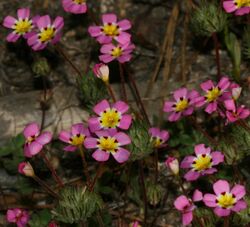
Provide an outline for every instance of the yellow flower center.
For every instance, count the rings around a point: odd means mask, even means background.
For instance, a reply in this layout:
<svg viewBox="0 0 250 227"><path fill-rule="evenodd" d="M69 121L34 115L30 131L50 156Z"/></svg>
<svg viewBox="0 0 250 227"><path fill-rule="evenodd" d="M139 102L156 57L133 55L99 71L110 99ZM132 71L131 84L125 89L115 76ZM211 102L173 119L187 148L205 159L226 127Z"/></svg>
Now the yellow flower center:
<svg viewBox="0 0 250 227"><path fill-rule="evenodd" d="M81 4L85 3L87 1L85 0L73 0L73 2L80 5Z"/></svg>
<svg viewBox="0 0 250 227"><path fill-rule="evenodd" d="M113 37L119 35L119 26L115 24L107 23L109 24L105 24L102 28L103 29L101 29L104 34L108 36L112 36Z"/></svg>
<svg viewBox="0 0 250 227"><path fill-rule="evenodd" d="M31 136L26 139L26 143L30 144L31 142L32 144L33 140L34 142L37 136L35 135L33 136Z"/></svg>
<svg viewBox="0 0 250 227"><path fill-rule="evenodd" d="M250 5L250 0L236 0L234 1L237 7L238 8L245 7L249 7Z"/></svg>
<svg viewBox="0 0 250 227"><path fill-rule="evenodd" d="M111 54L113 57L120 57L121 56L123 52L121 47L116 47L112 49Z"/></svg>
<svg viewBox="0 0 250 227"><path fill-rule="evenodd" d="M117 142L116 138L112 137L101 137L98 141L98 147L99 149L107 152L114 153L118 151L119 145L118 140Z"/></svg>
<svg viewBox="0 0 250 227"><path fill-rule="evenodd" d="M31 30L33 26L32 25L32 20L30 20L27 18L25 19L20 19L16 21L13 27L13 28L17 34L21 35L25 34Z"/></svg>
<svg viewBox="0 0 250 227"><path fill-rule="evenodd" d="M220 88L216 87L213 88L207 92L207 94L205 96L208 102L212 102L216 100L221 94L221 92Z"/></svg>
<svg viewBox="0 0 250 227"><path fill-rule="evenodd" d="M176 112L181 112L185 110L185 108L186 110L189 104L189 101L186 99L185 98L181 98L174 106Z"/></svg>
<svg viewBox="0 0 250 227"><path fill-rule="evenodd" d="M193 170L198 171L202 171L208 169L212 166L212 157L208 154L201 154L203 155L198 155L198 157L194 159L193 163L192 164Z"/></svg>
<svg viewBox="0 0 250 227"><path fill-rule="evenodd" d="M76 135L71 137L70 140L70 144L75 145L73 146L77 146L82 145L85 139L85 136L82 134L78 134Z"/></svg>
<svg viewBox="0 0 250 227"><path fill-rule="evenodd" d="M38 36L39 39L41 43L47 42L53 39L55 35L56 31L56 29L54 27L50 26L47 27L41 30Z"/></svg>
<svg viewBox="0 0 250 227"><path fill-rule="evenodd" d="M233 194L228 192L223 192L225 193L221 193L216 199L217 204L221 207L224 208L230 208L234 206L237 201L234 195Z"/></svg>
<svg viewBox="0 0 250 227"><path fill-rule="evenodd" d="M118 126L121 118L121 114L114 108L109 108L102 112L102 113L99 119L100 123L103 128L114 128Z"/></svg>
<svg viewBox="0 0 250 227"><path fill-rule="evenodd" d="M156 148L159 148L162 144L163 142L161 138L157 137L152 137L153 142L153 146Z"/></svg>

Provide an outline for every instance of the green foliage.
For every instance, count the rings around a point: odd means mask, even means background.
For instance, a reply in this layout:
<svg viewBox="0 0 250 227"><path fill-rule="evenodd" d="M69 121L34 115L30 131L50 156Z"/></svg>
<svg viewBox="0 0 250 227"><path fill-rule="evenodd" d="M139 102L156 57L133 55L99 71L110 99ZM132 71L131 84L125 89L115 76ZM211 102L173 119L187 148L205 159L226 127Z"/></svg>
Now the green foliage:
<svg viewBox="0 0 250 227"><path fill-rule="evenodd" d="M42 210L38 212L33 213L30 221L29 222L29 226L32 227L47 227L49 222L51 219L51 214L49 210L45 209L43 210Z"/></svg>
<svg viewBox="0 0 250 227"><path fill-rule="evenodd" d="M138 176L133 176L135 177L132 177L130 181L130 185L131 187L129 188L128 197L135 203L140 206L144 206L143 205L141 198L140 189L142 188L140 188Z"/></svg>
<svg viewBox="0 0 250 227"><path fill-rule="evenodd" d="M244 49L243 52L248 59L250 59L250 26L248 26L247 29L245 29L243 37L243 45Z"/></svg>
<svg viewBox="0 0 250 227"><path fill-rule="evenodd" d="M233 71L232 71L234 79L239 82L240 78L240 74L241 56L241 48L240 43L237 38L235 34L230 32L225 32L224 41L225 39L225 44L233 65Z"/></svg>
<svg viewBox="0 0 250 227"><path fill-rule="evenodd" d="M250 223L250 199L249 197L245 197L244 199L247 203L248 204L247 209L240 211L242 212L237 212L233 217L233 223L237 226L248 226L246 225Z"/></svg>
<svg viewBox="0 0 250 227"><path fill-rule="evenodd" d="M205 2L203 1L198 9L195 10L192 16L191 23L192 30L198 35L204 36L208 36L208 37L212 35L212 33L218 33L220 32L226 27L227 23L227 15L222 11L221 7L220 7L214 3L209 2L211 3Z"/></svg>
<svg viewBox="0 0 250 227"><path fill-rule="evenodd" d="M146 185L147 189L147 197L150 204L154 206L158 204L161 200L163 195L163 189L161 185L153 183L148 181Z"/></svg>
<svg viewBox="0 0 250 227"><path fill-rule="evenodd" d="M142 120L138 119L134 120L132 125L128 133L132 141L130 145L128 146L131 153L130 160L135 161L133 160L138 160L142 159L146 157L153 152L153 145L151 141L151 137L148 132L149 127L148 129L147 123Z"/></svg>
<svg viewBox="0 0 250 227"><path fill-rule="evenodd" d="M10 140L6 145L0 148L0 163L2 163L5 169L11 173L13 174L17 173L17 168L19 163L24 160L23 151L23 145L25 141L23 136L24 135L20 134Z"/></svg>
<svg viewBox="0 0 250 227"><path fill-rule="evenodd" d="M33 72L37 77L42 76L46 76L50 73L51 69L46 58L42 57L42 58L37 59L32 66L32 70Z"/></svg>
<svg viewBox="0 0 250 227"><path fill-rule="evenodd" d="M86 187L82 188L76 187L67 187L62 190L60 194L61 195L61 199L59 201L57 205L52 212L53 216L54 219L65 223L78 223L82 221L88 221L86 220L94 215L102 208L103 204L101 197L94 192L89 192Z"/></svg>
<svg viewBox="0 0 250 227"><path fill-rule="evenodd" d="M92 71L90 71L85 75L83 76L80 82L80 86L81 98L83 102L86 106L89 111L92 111L92 107L97 103L102 100L108 97L107 89L103 81L95 76Z"/></svg>
<svg viewBox="0 0 250 227"><path fill-rule="evenodd" d="M212 227L216 226L216 224L218 220L218 219L214 214L212 210L213 209L202 208L204 207L200 207L196 209L195 210L195 215L199 218L203 220L204 226L205 227ZM200 226L197 222L198 225L193 225L196 227L196 226L199 227L197 226L201 227Z"/></svg>

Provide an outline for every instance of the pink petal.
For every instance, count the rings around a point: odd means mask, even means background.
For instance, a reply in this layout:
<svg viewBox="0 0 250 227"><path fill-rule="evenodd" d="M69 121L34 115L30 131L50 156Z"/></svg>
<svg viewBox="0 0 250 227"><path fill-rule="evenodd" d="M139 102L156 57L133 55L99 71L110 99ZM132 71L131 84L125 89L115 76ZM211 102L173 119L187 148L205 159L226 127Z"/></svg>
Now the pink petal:
<svg viewBox="0 0 250 227"><path fill-rule="evenodd" d="M247 208L247 203L245 201L241 200L237 202L233 208L230 209L236 212L240 212L242 210Z"/></svg>
<svg viewBox="0 0 250 227"><path fill-rule="evenodd" d="M222 162L224 161L224 156L221 152L217 151L211 153L213 165L217 165Z"/></svg>
<svg viewBox="0 0 250 227"><path fill-rule="evenodd" d="M95 138L89 137L87 138L86 138L84 142L84 146L88 149L95 148L97 147L97 139Z"/></svg>
<svg viewBox="0 0 250 227"><path fill-rule="evenodd" d="M32 155L29 148L29 145L26 145L25 143L24 148L24 156L29 158L33 156Z"/></svg>
<svg viewBox="0 0 250 227"><path fill-rule="evenodd" d="M203 198L203 202L204 202L206 206L211 207L216 207L218 206L216 202L216 196L213 194L205 194Z"/></svg>
<svg viewBox="0 0 250 227"><path fill-rule="evenodd" d="M70 145L63 148L65 149L62 149L69 152L73 152L78 148L76 146Z"/></svg>
<svg viewBox="0 0 250 227"><path fill-rule="evenodd" d="M69 132L65 131L61 131L59 135L59 139L64 142L69 143L69 139L71 138L71 134Z"/></svg>
<svg viewBox="0 0 250 227"><path fill-rule="evenodd" d="M224 90L228 88L230 86L230 82L228 77L222 77L217 86L222 90Z"/></svg>
<svg viewBox="0 0 250 227"><path fill-rule="evenodd" d="M99 150L96 150L92 155L93 158L98 161L103 162L108 160L110 155L110 153Z"/></svg>
<svg viewBox="0 0 250 227"><path fill-rule="evenodd" d="M129 20L125 19L122 20L117 23L117 24L121 29L123 31L127 30L131 28L131 22Z"/></svg>
<svg viewBox="0 0 250 227"><path fill-rule="evenodd" d="M53 44L53 45L59 42L61 38L62 35L60 31L59 34L58 32L52 40L51 39L51 44Z"/></svg>
<svg viewBox="0 0 250 227"><path fill-rule="evenodd" d="M93 132L97 131L101 129L101 126L99 121L97 117L91 117L93 118L89 118L88 121L88 125L91 132Z"/></svg>
<svg viewBox="0 0 250 227"><path fill-rule="evenodd" d="M162 130L160 133L160 137L163 141L167 141L168 140L170 136L169 137L169 132L165 130Z"/></svg>
<svg viewBox="0 0 250 227"><path fill-rule="evenodd" d="M10 42L16 42L21 36L13 32L12 32L9 34L8 35L6 38L7 41Z"/></svg>
<svg viewBox="0 0 250 227"><path fill-rule="evenodd" d="M23 131L23 133L25 137L26 138L37 135L38 134L39 134L40 129L37 123L31 123L27 125Z"/></svg>
<svg viewBox="0 0 250 227"><path fill-rule="evenodd" d="M177 89L176 92L175 90L173 95L175 100L178 101L179 101L180 98L188 96L187 95L187 89L185 88L179 88L181 89Z"/></svg>
<svg viewBox="0 0 250 227"><path fill-rule="evenodd" d="M116 47L112 44L106 44L102 46L100 50L101 53L105 54L109 53L107 54L110 54L111 50Z"/></svg>
<svg viewBox="0 0 250 227"><path fill-rule="evenodd" d="M190 91L187 95L187 98L191 99L190 100L191 105L193 103L195 99L199 97L199 93L195 90Z"/></svg>
<svg viewBox="0 0 250 227"><path fill-rule="evenodd" d="M224 217L230 215L231 211L230 209L224 209L220 207L216 207L214 210L214 212L217 216L222 217Z"/></svg>
<svg viewBox="0 0 250 227"><path fill-rule="evenodd" d="M63 17L57 16L53 23L54 27L58 30L57 31L61 30L64 25L64 21Z"/></svg>
<svg viewBox="0 0 250 227"><path fill-rule="evenodd" d="M131 140L129 136L122 132L119 132L114 135L114 136L117 140L121 146L126 145L131 143Z"/></svg>
<svg viewBox="0 0 250 227"><path fill-rule="evenodd" d="M236 109L235 103L233 99L229 100L224 101L224 104L227 110L230 110L235 111Z"/></svg>
<svg viewBox="0 0 250 227"><path fill-rule="evenodd" d="M116 59L121 63L124 63L130 61L130 60L132 57L132 55L128 54L127 55L124 51L123 55L122 55Z"/></svg>
<svg viewBox="0 0 250 227"><path fill-rule="evenodd" d="M15 214L14 210L10 210L10 208L7 212L6 217L8 222L15 222L16 218L16 212Z"/></svg>
<svg viewBox="0 0 250 227"><path fill-rule="evenodd" d="M201 89L205 91L207 91L212 88L214 87L214 85L212 81L211 80L207 80L209 81L204 82L201 84L200 85Z"/></svg>
<svg viewBox="0 0 250 227"><path fill-rule="evenodd" d="M213 188L216 195L219 195L224 192L230 192L230 188L228 182L224 180L218 180L218 181L214 183Z"/></svg>
<svg viewBox="0 0 250 227"><path fill-rule="evenodd" d="M26 8L20 8L19 10L18 8L17 14L19 19L24 19L29 18L30 14L30 9Z"/></svg>
<svg viewBox="0 0 250 227"><path fill-rule="evenodd" d="M132 122L132 116L130 115L124 114L126 115L123 115L119 123L119 126L118 127L122 129L127 130L130 126Z"/></svg>
<svg viewBox="0 0 250 227"><path fill-rule="evenodd" d="M200 173L196 172L192 170L188 171L184 176L184 178L188 181L193 181L197 180L200 176Z"/></svg>
<svg viewBox="0 0 250 227"><path fill-rule="evenodd" d="M41 144L44 145L49 143L52 139L52 134L49 132L43 132L40 136L36 138L36 141Z"/></svg>
<svg viewBox="0 0 250 227"><path fill-rule="evenodd" d="M102 14L102 19L103 23L114 23L112 22L116 23L117 19L117 16L114 14L104 14L103 16Z"/></svg>
<svg viewBox="0 0 250 227"><path fill-rule="evenodd" d="M217 102L212 102L208 104L205 110L205 112L209 113L210 114L215 111L216 111L217 107Z"/></svg>
<svg viewBox="0 0 250 227"><path fill-rule="evenodd" d="M246 192L245 187L242 185L236 185L232 188L231 193L234 194L236 196L237 200L239 200L245 196Z"/></svg>
<svg viewBox="0 0 250 227"><path fill-rule="evenodd" d="M107 100L103 100L97 104L93 109L93 110L96 114L100 116L101 113L108 108L110 108L109 102Z"/></svg>
<svg viewBox="0 0 250 227"><path fill-rule="evenodd" d="M168 118L169 121L172 122L179 120L179 119L181 116L181 112L175 113L177 112L174 112L171 114L170 115Z"/></svg>
<svg viewBox="0 0 250 227"><path fill-rule="evenodd" d="M250 11L250 7L243 7L239 9L235 12L235 15L240 16L245 14L249 14Z"/></svg>
<svg viewBox="0 0 250 227"><path fill-rule="evenodd" d="M28 145L29 149L31 155L33 156L37 154L42 150L43 147L44 146L39 143L35 141L33 142L32 143Z"/></svg>
<svg viewBox="0 0 250 227"><path fill-rule="evenodd" d="M199 154L210 154L211 149L212 148L208 147L206 149L205 144L199 144L195 146L194 151L195 149L195 153L198 157Z"/></svg>
<svg viewBox="0 0 250 227"><path fill-rule="evenodd" d="M207 169L201 172L202 175L207 175L212 174L218 171L217 170L216 168L210 168L208 169Z"/></svg>
<svg viewBox="0 0 250 227"><path fill-rule="evenodd" d="M180 196L174 201L174 205L177 210L182 211L183 211L185 207L190 206L190 203L186 196L182 195Z"/></svg>
<svg viewBox="0 0 250 227"><path fill-rule="evenodd" d="M123 148L118 148L120 149L116 152L112 154L115 159L118 163L123 163L127 161L129 159L130 153L129 151Z"/></svg>
<svg viewBox="0 0 250 227"><path fill-rule="evenodd" d="M204 105L206 102L205 97L203 96L199 97L197 97L194 102L196 107L200 107Z"/></svg>
<svg viewBox="0 0 250 227"><path fill-rule="evenodd" d="M130 42L131 38L131 35L130 34L125 32L122 32L117 36L113 38L119 43L124 44Z"/></svg>
<svg viewBox="0 0 250 227"><path fill-rule="evenodd" d="M184 213L182 215L182 223L184 226L188 225L192 222L193 218L193 214L191 210L190 212Z"/></svg>
<svg viewBox="0 0 250 227"><path fill-rule="evenodd" d="M89 34L93 37L96 37L102 34L101 32L101 28L98 26L90 26L88 29Z"/></svg>
<svg viewBox="0 0 250 227"><path fill-rule="evenodd" d="M47 27L49 25L51 25L51 20L49 16L50 15L44 15L46 16L42 16L38 19L37 24L38 28L41 29Z"/></svg>
<svg viewBox="0 0 250 227"><path fill-rule="evenodd" d="M102 34L96 38L99 43L102 44L107 44L112 42L112 37L104 35L105 34Z"/></svg>
<svg viewBox="0 0 250 227"><path fill-rule="evenodd" d="M193 107L189 107L189 108L184 111L183 110L183 115L186 116L188 116L192 114L194 110L194 108Z"/></svg>
<svg viewBox="0 0 250 227"><path fill-rule="evenodd" d="M37 41L38 43L38 35L36 34L34 34L28 38L28 45L31 46L35 44Z"/></svg>
<svg viewBox="0 0 250 227"><path fill-rule="evenodd" d="M186 156L182 162L181 161L180 167L183 168L191 168L191 166L193 162L193 160L197 157L191 156Z"/></svg>
<svg viewBox="0 0 250 227"><path fill-rule="evenodd" d="M82 132L84 128L83 124L82 123L78 123L73 125L72 126L71 131L72 135L82 134Z"/></svg>
<svg viewBox="0 0 250 227"><path fill-rule="evenodd" d="M233 1L231 0L229 1L224 1L223 3L223 7L227 13L230 13L236 10L237 9Z"/></svg>
<svg viewBox="0 0 250 227"><path fill-rule="evenodd" d="M14 17L10 16L6 16L4 19L3 24L4 27L8 28L12 28L12 27L15 23L16 19Z"/></svg>
<svg viewBox="0 0 250 227"><path fill-rule="evenodd" d="M96 131L95 133L99 138L102 137L106 137L113 136L113 135L117 133L116 129L115 132L112 136L112 133L111 133L110 129L106 129L104 130Z"/></svg>
<svg viewBox="0 0 250 227"><path fill-rule="evenodd" d="M47 46L47 43L43 43L43 44L39 42L38 42L32 46L32 49L35 51L39 51L43 49Z"/></svg>
<svg viewBox="0 0 250 227"><path fill-rule="evenodd" d="M195 202L200 201L203 199L203 195L202 192L197 189L196 189L193 194L192 200Z"/></svg>
<svg viewBox="0 0 250 227"><path fill-rule="evenodd" d="M101 55L99 56L99 60L104 63L108 63L114 60L115 58L113 56L109 55L105 54L107 55Z"/></svg>
<svg viewBox="0 0 250 227"><path fill-rule="evenodd" d="M113 109L114 108L116 109L123 114L124 113L128 111L129 107L130 106L126 105L128 104L122 101L118 101L113 105Z"/></svg>
<svg viewBox="0 0 250 227"><path fill-rule="evenodd" d="M166 112L172 112L173 110L173 106L175 103L176 102L171 102L167 101L164 103L164 107L163 111Z"/></svg>

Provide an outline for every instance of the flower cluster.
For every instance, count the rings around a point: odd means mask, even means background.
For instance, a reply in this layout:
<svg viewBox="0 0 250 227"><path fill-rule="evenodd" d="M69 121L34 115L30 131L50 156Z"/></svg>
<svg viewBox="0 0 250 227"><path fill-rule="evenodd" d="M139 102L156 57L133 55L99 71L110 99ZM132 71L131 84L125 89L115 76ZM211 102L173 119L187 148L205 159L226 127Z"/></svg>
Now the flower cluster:
<svg viewBox="0 0 250 227"><path fill-rule="evenodd" d="M187 116L192 114L195 107L200 107L205 106L205 113L211 114L217 111L221 116L227 118L226 123L230 122L234 122L240 119L246 119L250 114L250 110L242 105L237 105L237 101L240 95L241 91L241 87L237 84L230 81L228 77L222 77L218 83L219 84L214 84L214 82L210 80L203 82L200 86L204 93L205 94L201 95L195 90L189 91L185 88L181 88L177 90L173 93L174 101L166 101L164 105L164 112L170 113L168 120L171 121L175 121L179 120L183 116Z"/></svg>
<svg viewBox="0 0 250 227"><path fill-rule="evenodd" d="M25 210L17 208L13 208L15 209L10 209L7 211L6 218L8 222L13 223L17 223L15 224L19 227L26 227L28 222L29 222L30 217L29 213Z"/></svg>
<svg viewBox="0 0 250 227"><path fill-rule="evenodd" d="M105 62L103 63L108 63L116 59L121 63L129 61L132 57L131 53L135 47L131 42L131 35L126 31L131 28L131 24L129 20L125 19L121 20L122 21L117 21L117 16L114 14L103 14L102 17L102 25L98 26L90 26L88 30L90 35L96 39L102 46L100 49L101 54L99 57L100 61Z"/></svg>

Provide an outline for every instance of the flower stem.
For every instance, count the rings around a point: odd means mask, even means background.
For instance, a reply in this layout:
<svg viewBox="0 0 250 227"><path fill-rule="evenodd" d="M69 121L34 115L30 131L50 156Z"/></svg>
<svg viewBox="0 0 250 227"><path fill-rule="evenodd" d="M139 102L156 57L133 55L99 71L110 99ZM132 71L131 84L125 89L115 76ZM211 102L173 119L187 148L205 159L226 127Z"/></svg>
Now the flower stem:
<svg viewBox="0 0 250 227"><path fill-rule="evenodd" d="M81 75L82 76L80 71L79 70L76 66L71 60L68 56L59 45L55 45L56 50L61 54L64 58L71 66L81 79Z"/></svg>
<svg viewBox="0 0 250 227"><path fill-rule="evenodd" d="M224 218L224 222L223 227L229 227L229 216L225 217Z"/></svg>
<svg viewBox="0 0 250 227"><path fill-rule="evenodd" d="M158 171L159 173L158 168L158 149L155 149L154 153L155 167L155 184L157 184L158 178L158 174L159 176Z"/></svg>
<svg viewBox="0 0 250 227"><path fill-rule="evenodd" d="M99 165L99 166L94 179L91 185L90 190L91 191L93 191L98 178L102 175L103 170L105 162L101 162Z"/></svg>
<svg viewBox="0 0 250 227"><path fill-rule="evenodd" d="M119 63L119 68L121 83L121 93L122 97L126 103L128 101L127 99L127 95L125 86L125 82L124 71L121 63Z"/></svg>
<svg viewBox="0 0 250 227"><path fill-rule="evenodd" d="M44 151L42 150L40 153L41 155L44 160L44 161L48 168L51 172L54 179L58 184L60 188L64 186L64 185L61 179L57 174L56 171L51 164Z"/></svg>
<svg viewBox="0 0 250 227"><path fill-rule="evenodd" d="M112 88L110 84L108 82L106 83L105 83L108 90L113 101L114 102L116 102L116 99Z"/></svg>
<svg viewBox="0 0 250 227"><path fill-rule="evenodd" d="M216 54L216 59L217 71L217 75L219 79L221 75L221 67L220 63L219 48L219 43L218 38L216 33L212 33L212 37L214 42Z"/></svg>
<svg viewBox="0 0 250 227"><path fill-rule="evenodd" d="M79 148L80 153L83 165L83 167L84 175L86 176L87 184L88 189L90 189L91 182L91 178L88 170L88 165L86 161L85 155L84 154L84 150L82 145L80 145Z"/></svg>

